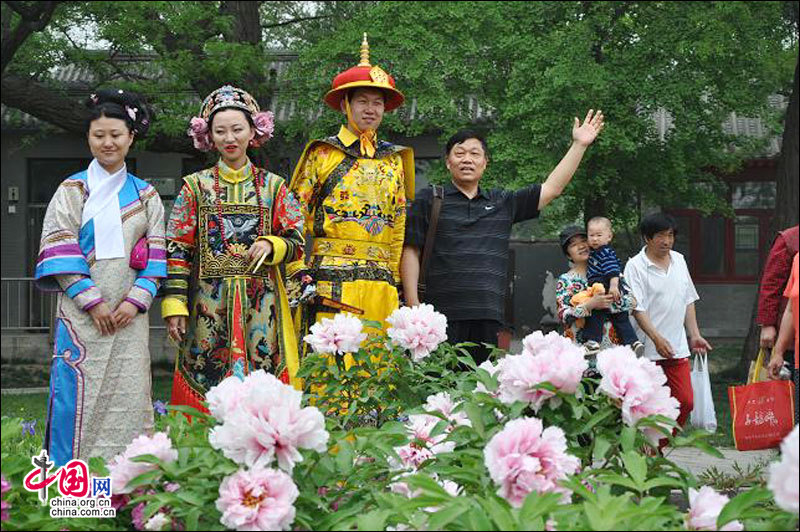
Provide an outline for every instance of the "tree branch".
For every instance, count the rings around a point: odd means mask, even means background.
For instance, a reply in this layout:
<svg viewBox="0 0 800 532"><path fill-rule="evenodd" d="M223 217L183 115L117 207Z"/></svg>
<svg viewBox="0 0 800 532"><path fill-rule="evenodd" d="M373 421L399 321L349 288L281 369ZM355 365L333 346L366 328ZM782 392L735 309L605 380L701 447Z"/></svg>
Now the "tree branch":
<svg viewBox="0 0 800 532"><path fill-rule="evenodd" d="M279 22L270 24L265 24L260 27L263 29L267 29L285 26L298 23L314 20L324 19L328 18L332 18L332 15L321 15L315 16L301 17L286 21Z"/></svg>
<svg viewBox="0 0 800 532"><path fill-rule="evenodd" d="M24 112L38 119L52 124L69 132L84 133L85 120L88 116L88 111L81 106L72 98L31 79L11 74L5 74L2 78L2 103L8 106Z"/></svg>
<svg viewBox="0 0 800 532"><path fill-rule="evenodd" d="M44 29L50 21L57 5L62 2L52 1L38 2L35 7L26 5L21 2L8 2L4 2L22 17L22 20L18 23L9 37L4 36L1 46L0 61L0 72L4 72L19 48L32 33L40 31Z"/></svg>

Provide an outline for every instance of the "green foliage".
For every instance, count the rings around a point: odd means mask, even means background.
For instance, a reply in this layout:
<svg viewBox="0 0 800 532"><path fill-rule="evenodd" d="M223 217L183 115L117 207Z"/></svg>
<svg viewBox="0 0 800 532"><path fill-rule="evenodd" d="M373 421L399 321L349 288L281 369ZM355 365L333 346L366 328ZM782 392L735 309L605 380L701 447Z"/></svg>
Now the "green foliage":
<svg viewBox="0 0 800 532"><path fill-rule="evenodd" d="M310 403L332 416L340 429L346 429L365 424L380 426L424 402L426 398L440 390L462 390L471 384L459 373L461 368L476 367L464 346L443 345L425 364L415 364L401 348L386 346L384 337L372 337L359 352L345 356L310 353L305 359L298 376L313 384L306 387Z"/></svg>
<svg viewBox="0 0 800 532"><path fill-rule="evenodd" d="M685 528L685 512L674 504L676 492L683 498L699 483L692 475L652 449L641 428L675 425L660 415L640 420L636 427L624 425L619 405L599 391L598 379L584 378L574 395L556 391L548 382L538 386L556 393L537 413L524 403L505 404L494 396L499 384L495 377L476 367L461 345L442 344L423 361L413 362L408 353L386 344L385 337L369 341L355 354L352 367L311 354L302 374L312 382L307 399L326 414L330 449L321 453L304 450L292 474L299 491L293 528L313 530L375 530L389 527L438 530L543 530L547 527L572 530L672 530ZM88 530L130 529L132 509L140 505L145 519L166 510L174 526L189 530L221 530L220 513L216 506L221 480L239 470L239 466L211 447L207 437L217 421L186 406L175 406L172 414L158 419L157 428L168 433L178 454L177 460L166 463L149 454L132 459L157 465L128 484L138 488L114 520L50 520L34 495L23 491L21 479L31 469L30 456L38 451L38 442L21 438L19 419L4 418L2 429L2 469L13 488L3 497L11 504L11 520L3 523L6 530L78 528ZM546 427L559 426L565 433L569 453L581 459L581 470L561 484L573 494L566 500L561 493L531 493L517 509L501 498L484 462L484 450L490 440L511 420L536 415ZM455 445L453 451L437 453L412 472L399 467L395 448L413 443L403 423L407 415L421 413L428 395L447 391L472 425L451 425L444 415L431 434ZM749 529L795 530L798 518L775 508L770 492L758 486L733 498L720 514L719 525L734 519L743 520ZM672 437L668 429L663 429L672 447L694 447L714 455L720 454L707 444L708 432L696 431ZM107 475L103 460L93 460L91 470ZM442 485L445 479L461 486L456 496ZM406 483L407 490L397 490L397 483ZM479 382L487 392L474 391Z"/></svg>
<svg viewBox="0 0 800 532"><path fill-rule="evenodd" d="M750 116L761 116L773 133L781 128L774 111L767 107L767 95L789 90L798 41L778 2L699 3L643 2L491 2L430 3L426 2L383 2L367 7L359 18L342 23L337 32L301 47L286 97L299 101L308 113L316 109L332 75L354 63L361 31L370 31L373 62L389 70L408 98L406 109L385 120L386 129L409 137L427 131L440 132L440 140L473 121L466 98L474 95L483 107L493 109L492 119L476 126L489 130L490 161L486 182L514 187L544 180L568 147L573 115L582 119L589 108L602 108L608 120L604 133L589 152L564 197L561 222L576 218L593 201L621 222L634 219L641 201L664 206L693 204L705 211L725 210L721 183L710 170L730 171L763 147L763 141L724 134L720 125L731 111ZM675 122L663 140L659 137L653 113L664 107ZM325 134L339 118L331 112L312 124L312 135ZM307 134L307 125L300 114L289 132ZM415 120L407 120L409 106L415 106Z"/></svg>
<svg viewBox="0 0 800 532"><path fill-rule="evenodd" d="M234 82L252 91L264 106L276 99L295 106L294 118L278 127L276 140L263 148L267 154L331 133L342 115L324 109L321 100L335 74L356 64L363 31L370 34L372 61L391 73L408 99L405 108L385 118L381 134L390 138L434 134L441 140L468 124L488 132L491 157L485 183L513 187L543 181L568 148L573 115L582 118L590 107L604 109L607 127L584 161L560 202L552 207L544 233L587 212L602 211L624 225L634 223L642 203L666 207L692 205L706 212L729 212L724 186L714 173L733 171L746 159L761 153L767 139L728 135L719 127L730 113L761 117L770 135L781 131L781 114L767 105L768 94L789 92L797 50L797 22L781 2L424 2L266 2L259 7L261 40L242 36L241 28L254 22L237 16L231 6L243 2L62 2L45 32L34 33L16 53L8 71L31 77L58 90L64 89L50 77L54 66L72 62L94 75L94 86L112 84L145 93L158 111L151 138L184 138L187 121L204 95L224 82ZM268 71L271 59L287 49L300 54L288 73L275 80ZM673 124L661 139L653 116L661 108L668 112ZM430 176L434 182L448 177L439 165ZM18 20L4 4L4 19Z"/></svg>

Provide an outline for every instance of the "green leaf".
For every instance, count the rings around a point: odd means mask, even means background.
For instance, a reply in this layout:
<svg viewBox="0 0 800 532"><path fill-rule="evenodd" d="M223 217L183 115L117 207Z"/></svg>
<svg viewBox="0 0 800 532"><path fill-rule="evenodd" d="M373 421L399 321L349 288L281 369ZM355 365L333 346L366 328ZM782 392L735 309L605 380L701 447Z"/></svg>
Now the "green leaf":
<svg viewBox="0 0 800 532"><path fill-rule="evenodd" d="M637 429L633 427L629 427L625 426L621 431L620 440L621 448L623 452L633 451L637 433Z"/></svg>
<svg viewBox="0 0 800 532"><path fill-rule="evenodd" d="M471 423L473 428L481 438L485 438L486 434L482 410L478 405L470 401L471 402L465 402L463 407Z"/></svg>
<svg viewBox="0 0 800 532"><path fill-rule="evenodd" d="M622 458L626 470L638 487L638 491L644 491L643 486L647 476L647 467L646 458L641 453L634 451L628 451L622 454Z"/></svg>
<svg viewBox="0 0 800 532"><path fill-rule="evenodd" d="M392 514L392 510L386 509L377 509L363 515L357 520L358 530L384 530L387 518Z"/></svg>
<svg viewBox="0 0 800 532"><path fill-rule="evenodd" d="M731 521L746 518L749 509L763 502L767 502L772 500L772 492L765 488L756 487L740 493L726 504L721 511L717 520L717 528L718 530Z"/></svg>
<svg viewBox="0 0 800 532"><path fill-rule="evenodd" d="M188 490L184 490L182 489L175 492L175 495L180 499L185 502L195 506L203 506L209 502L205 499L202 496L195 492Z"/></svg>
<svg viewBox="0 0 800 532"><path fill-rule="evenodd" d="M679 479L673 478L672 477L661 476L646 481L644 485L644 491L649 491L657 487L674 487L678 488L683 487L684 483Z"/></svg>
<svg viewBox="0 0 800 532"><path fill-rule="evenodd" d="M201 508L193 508L188 514L186 518L185 525L187 530L191 531L198 530L198 524L199 518L203 509Z"/></svg>
<svg viewBox="0 0 800 532"><path fill-rule="evenodd" d="M133 462L140 462L156 464L160 464L161 460L153 454L142 454L144 455L139 455L131 458L130 461Z"/></svg>
<svg viewBox="0 0 800 532"><path fill-rule="evenodd" d="M594 441L593 458L592 456L594 462L598 462L604 459L608 451L611 447L611 443L603 436L597 436Z"/></svg>
<svg viewBox="0 0 800 532"><path fill-rule="evenodd" d="M604 407L593 415L585 424L582 428L582 432L587 433L592 431L594 427L612 415L616 414L620 411L611 407Z"/></svg>
<svg viewBox="0 0 800 532"><path fill-rule="evenodd" d="M335 459L337 466L337 470L343 475L348 475L353 468L354 460L354 450L351 442L345 439L340 439L338 445L339 445L339 449Z"/></svg>
<svg viewBox="0 0 800 532"><path fill-rule="evenodd" d="M361 319L361 320L362 323L365 328L371 328L379 330L383 330L383 325L380 321Z"/></svg>
<svg viewBox="0 0 800 532"><path fill-rule="evenodd" d="M516 530L514 519L506 503L505 505L499 501L497 497L493 496L490 496L485 499L479 497L478 501L494 522L499 530Z"/></svg>
<svg viewBox="0 0 800 532"><path fill-rule="evenodd" d="M524 527L532 523L537 519L548 516L552 511L560 505L561 495L554 493L540 495L534 491L527 496L519 513L519 522Z"/></svg>
<svg viewBox="0 0 800 532"><path fill-rule="evenodd" d="M153 483L162 477L162 473L160 470L152 470L144 473L135 477L128 482L127 485L128 488L135 488L141 486L147 485Z"/></svg>
<svg viewBox="0 0 800 532"><path fill-rule="evenodd" d="M428 522L429 529L434 530L443 530L447 525L460 517L466 512L474 509L467 503L465 499L454 499L445 504L438 510L429 517Z"/></svg>
<svg viewBox="0 0 800 532"><path fill-rule="evenodd" d="M605 473L597 476L598 480L605 483L622 486L634 491L643 491L643 487L632 479L616 473Z"/></svg>

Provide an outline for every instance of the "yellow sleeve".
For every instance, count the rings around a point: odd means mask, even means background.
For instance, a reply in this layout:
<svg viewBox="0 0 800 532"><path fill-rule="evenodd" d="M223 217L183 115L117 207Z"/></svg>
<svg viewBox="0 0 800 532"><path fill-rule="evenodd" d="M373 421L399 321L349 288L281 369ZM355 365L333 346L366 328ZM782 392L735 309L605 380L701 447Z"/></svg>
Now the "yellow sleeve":
<svg viewBox="0 0 800 532"><path fill-rule="evenodd" d="M272 251L270 259L265 259L264 265L271 266L281 263L286 258L288 246L284 239L280 237L271 235L258 237L257 240L264 240L269 241L272 246ZM295 261L299 263L303 261Z"/></svg>
<svg viewBox="0 0 800 532"><path fill-rule="evenodd" d="M165 297L162 301L162 317L166 318L174 316L189 316L189 311L186 303L174 297Z"/></svg>
<svg viewBox="0 0 800 532"><path fill-rule="evenodd" d="M397 284L401 282L399 270L405 234L406 214L405 171L402 159L398 156L394 156L398 168L397 177L395 184L395 222L393 230L391 246L391 267L394 279Z"/></svg>

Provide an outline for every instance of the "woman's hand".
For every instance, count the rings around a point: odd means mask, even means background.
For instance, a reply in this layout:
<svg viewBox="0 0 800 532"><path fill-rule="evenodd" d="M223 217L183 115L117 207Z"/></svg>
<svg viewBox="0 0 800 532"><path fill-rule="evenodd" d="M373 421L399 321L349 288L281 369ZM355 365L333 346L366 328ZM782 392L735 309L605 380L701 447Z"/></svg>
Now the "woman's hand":
<svg viewBox="0 0 800 532"><path fill-rule="evenodd" d="M784 363L784 359L783 352L781 352L776 349L772 351L768 365L768 371L769 377L773 380L778 380L780 377L780 371Z"/></svg>
<svg viewBox="0 0 800 532"><path fill-rule="evenodd" d="M116 326L114 317L109 307L104 301L87 310L93 320L96 327L102 336L113 334L116 332Z"/></svg>
<svg viewBox="0 0 800 532"><path fill-rule="evenodd" d="M271 243L267 240L258 240L252 244L248 251L247 258L251 263L256 260L260 260L262 256L268 255L272 253L273 247Z"/></svg>
<svg viewBox="0 0 800 532"><path fill-rule="evenodd" d="M171 316L166 319L168 336L178 343L182 341L186 331L186 325L187 321L185 316Z"/></svg>
<svg viewBox="0 0 800 532"><path fill-rule="evenodd" d="M613 296L609 294L596 294L585 303L585 307L589 310L602 309L606 309L610 307L613 301Z"/></svg>
<svg viewBox="0 0 800 532"><path fill-rule="evenodd" d="M139 313L139 309L133 304L128 301L123 300L118 306L112 315L118 329L121 329L127 326Z"/></svg>

